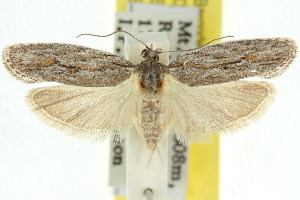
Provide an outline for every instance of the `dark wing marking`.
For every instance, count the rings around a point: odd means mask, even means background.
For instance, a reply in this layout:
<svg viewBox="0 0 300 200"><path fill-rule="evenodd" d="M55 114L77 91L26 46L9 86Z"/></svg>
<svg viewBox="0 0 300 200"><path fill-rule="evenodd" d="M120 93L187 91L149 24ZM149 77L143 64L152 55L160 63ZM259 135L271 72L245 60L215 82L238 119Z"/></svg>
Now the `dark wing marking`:
<svg viewBox="0 0 300 200"><path fill-rule="evenodd" d="M49 43L38 43L36 44L18 44L7 47L3 50L3 60L6 67L11 74L16 78L28 83L45 82L43 81L53 82L57 82L72 85L91 87L101 87L114 86L128 79L133 70L133 66L130 62L123 58L107 52L71 44Z"/></svg>
<svg viewBox="0 0 300 200"><path fill-rule="evenodd" d="M176 79L181 82L190 86L196 86L216 84L233 81L249 77L254 77L273 78L280 75L285 71L296 56L297 48L295 43L293 40L286 38L273 38L269 39L261 39L245 40L224 42L200 48L183 55L169 65L169 73Z"/></svg>

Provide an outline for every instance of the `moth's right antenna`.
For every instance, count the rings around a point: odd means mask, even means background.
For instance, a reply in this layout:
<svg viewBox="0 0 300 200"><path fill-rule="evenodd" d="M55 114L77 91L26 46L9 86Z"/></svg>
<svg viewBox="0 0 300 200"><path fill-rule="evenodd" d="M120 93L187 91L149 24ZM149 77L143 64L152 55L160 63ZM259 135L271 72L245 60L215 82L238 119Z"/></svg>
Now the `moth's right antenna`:
<svg viewBox="0 0 300 200"><path fill-rule="evenodd" d="M127 34L134 38L136 40L140 42L148 49L150 49L150 47L148 46L143 42L130 33L126 31L120 30L116 30L118 31L115 31L109 34L105 35L100 35L85 33L81 34L76 37L77 38L81 36L86 35L100 37L107 37L117 33L122 32Z"/></svg>

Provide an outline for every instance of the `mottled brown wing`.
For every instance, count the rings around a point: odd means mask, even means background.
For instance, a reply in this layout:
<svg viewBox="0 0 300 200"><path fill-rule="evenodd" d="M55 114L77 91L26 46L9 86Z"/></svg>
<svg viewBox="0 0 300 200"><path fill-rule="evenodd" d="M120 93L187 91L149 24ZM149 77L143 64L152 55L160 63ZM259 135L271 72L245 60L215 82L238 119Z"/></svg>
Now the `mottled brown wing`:
<svg viewBox="0 0 300 200"><path fill-rule="evenodd" d="M282 74L288 67L295 57L297 50L296 44L293 40L286 38L272 38L268 39L261 39L245 40L224 42L200 48L183 55L169 65L170 74L177 80L190 86L198 86L216 84L228 82L250 77L273 78Z"/></svg>
<svg viewBox="0 0 300 200"><path fill-rule="evenodd" d="M72 85L91 87L101 87L114 86L128 79L133 69L132 63L123 58L107 52L71 44L49 43L38 43L36 44L18 44L6 47L3 51L3 60L5 65L8 70L14 77L27 83L46 82L57 82Z"/></svg>

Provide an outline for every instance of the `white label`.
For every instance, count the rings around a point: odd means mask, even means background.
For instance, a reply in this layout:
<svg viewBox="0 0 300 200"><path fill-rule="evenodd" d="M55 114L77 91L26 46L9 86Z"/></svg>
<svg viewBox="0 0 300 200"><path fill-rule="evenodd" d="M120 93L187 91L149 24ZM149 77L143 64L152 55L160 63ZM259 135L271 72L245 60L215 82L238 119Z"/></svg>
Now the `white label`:
<svg viewBox="0 0 300 200"><path fill-rule="evenodd" d="M109 178L109 186L114 187L114 194L118 196L122 196L125 195L126 175L126 155L125 146L124 142L122 143L115 143L112 138L111 140L110 149L110 157Z"/></svg>
<svg viewBox="0 0 300 200"><path fill-rule="evenodd" d="M199 8L195 7L171 6L153 4L133 3L129 3L127 8L129 12L120 12L116 14L116 30L124 30L131 33L145 31L150 32L167 32L170 45L170 50L190 49L196 47L197 41L197 34L199 19ZM181 144L175 139L174 134L170 134L168 146L168 198L175 200L185 199L185 195L187 186L188 158L188 151L187 147ZM112 144L111 147L110 180L110 186L114 186L115 195L125 195L125 189L126 179L125 175L126 171L125 166L125 145L121 144ZM123 57L125 53L124 48L124 34L117 34L115 37L115 54ZM170 53L170 62L171 62L184 53ZM122 148L122 153L119 152Z"/></svg>

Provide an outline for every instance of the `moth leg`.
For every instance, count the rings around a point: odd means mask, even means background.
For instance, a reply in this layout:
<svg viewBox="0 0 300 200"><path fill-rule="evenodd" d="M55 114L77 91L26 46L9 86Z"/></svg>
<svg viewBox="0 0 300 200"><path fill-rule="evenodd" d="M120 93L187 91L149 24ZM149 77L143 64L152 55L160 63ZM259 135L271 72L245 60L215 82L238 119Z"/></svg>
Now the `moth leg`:
<svg viewBox="0 0 300 200"><path fill-rule="evenodd" d="M150 152L147 164L147 171L149 169L152 159L155 149L153 148Z"/></svg>

